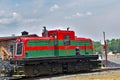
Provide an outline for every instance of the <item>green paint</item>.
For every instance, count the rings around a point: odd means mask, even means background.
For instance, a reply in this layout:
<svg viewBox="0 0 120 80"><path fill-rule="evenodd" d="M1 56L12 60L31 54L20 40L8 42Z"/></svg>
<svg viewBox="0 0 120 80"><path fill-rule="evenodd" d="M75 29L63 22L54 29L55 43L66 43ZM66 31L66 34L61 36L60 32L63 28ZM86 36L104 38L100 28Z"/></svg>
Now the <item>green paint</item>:
<svg viewBox="0 0 120 80"><path fill-rule="evenodd" d="M54 41L46 40L30 40L29 42L28 40L27 46L43 46L54 45Z"/></svg>
<svg viewBox="0 0 120 80"><path fill-rule="evenodd" d="M66 54L66 50L55 50L55 56L68 56L75 55L75 49L71 49L73 50L68 50L68 53L70 54ZM57 47L62 46L64 46L64 41L62 40L58 40L58 44L56 45ZM70 46L76 46L76 41L75 40L71 40L70 42Z"/></svg>
<svg viewBox="0 0 120 80"><path fill-rule="evenodd" d="M76 41L74 40L70 40L70 45L75 46L76 46ZM58 45L60 46L64 45L64 41L62 40L58 40Z"/></svg>
<svg viewBox="0 0 120 80"><path fill-rule="evenodd" d="M93 44L91 42L87 41L77 41L77 46L91 46ZM82 49L84 50L80 50L80 54L84 55L85 54L93 54L93 50L91 49Z"/></svg>
<svg viewBox="0 0 120 80"><path fill-rule="evenodd" d="M27 46L45 46L49 45L54 46L54 41L46 40L30 40L29 42L28 40ZM63 46L64 45L64 41L62 40L58 40L58 44L59 46ZM76 45L76 41L75 40L71 40L70 43L70 45L74 45L75 46Z"/></svg>
<svg viewBox="0 0 120 80"><path fill-rule="evenodd" d="M39 57L44 57L57 56L71 56L75 55L75 50L68 50L68 52L67 54L67 50L55 50L56 51L59 53L54 54L54 50L51 50L52 51L44 50L29 50L28 52L27 50L26 57L26 58Z"/></svg>
<svg viewBox="0 0 120 80"><path fill-rule="evenodd" d="M45 57L50 56L54 56L54 50L28 50L26 54L26 58L39 57Z"/></svg>
<svg viewBox="0 0 120 80"><path fill-rule="evenodd" d="M68 54L67 55L66 50L59 50L59 52L58 56L72 56L76 55L76 51L74 50L68 50ZM88 55L93 54L93 51L91 50L80 50L80 54L83 55L85 55L87 52Z"/></svg>
<svg viewBox="0 0 120 80"><path fill-rule="evenodd" d="M77 45L86 46L84 45L89 46L91 45L91 42L85 41L79 41L78 40Z"/></svg>
<svg viewBox="0 0 120 80"><path fill-rule="evenodd" d="M59 50L54 50L55 56L59 56Z"/></svg>
<svg viewBox="0 0 120 80"><path fill-rule="evenodd" d="M75 52L75 50L63 50L59 50L59 55L57 56L71 56L76 55ZM68 53L66 52L68 51Z"/></svg>

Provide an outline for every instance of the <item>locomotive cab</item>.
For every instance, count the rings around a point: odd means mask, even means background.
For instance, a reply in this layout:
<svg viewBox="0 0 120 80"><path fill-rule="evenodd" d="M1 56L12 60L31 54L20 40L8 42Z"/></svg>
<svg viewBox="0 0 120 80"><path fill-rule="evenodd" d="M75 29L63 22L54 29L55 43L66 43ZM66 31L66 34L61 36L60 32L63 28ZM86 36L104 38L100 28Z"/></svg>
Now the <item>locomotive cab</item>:
<svg viewBox="0 0 120 80"><path fill-rule="evenodd" d="M75 48L76 46L75 35L74 31L68 30L52 30L48 31L48 37L53 37L54 38L55 48L55 56L71 56L75 55Z"/></svg>

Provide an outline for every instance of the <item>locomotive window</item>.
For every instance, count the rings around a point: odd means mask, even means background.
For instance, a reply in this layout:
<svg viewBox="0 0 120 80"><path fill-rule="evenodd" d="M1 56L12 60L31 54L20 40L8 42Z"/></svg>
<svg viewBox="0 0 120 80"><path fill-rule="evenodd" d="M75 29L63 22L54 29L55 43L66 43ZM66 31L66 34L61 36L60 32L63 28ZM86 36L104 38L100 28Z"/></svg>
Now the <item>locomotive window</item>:
<svg viewBox="0 0 120 80"><path fill-rule="evenodd" d="M64 38L64 45L66 46L70 45L70 36L69 35L65 35Z"/></svg>
<svg viewBox="0 0 120 80"><path fill-rule="evenodd" d="M22 54L23 44L24 43L17 43L17 53L15 54L20 55Z"/></svg>

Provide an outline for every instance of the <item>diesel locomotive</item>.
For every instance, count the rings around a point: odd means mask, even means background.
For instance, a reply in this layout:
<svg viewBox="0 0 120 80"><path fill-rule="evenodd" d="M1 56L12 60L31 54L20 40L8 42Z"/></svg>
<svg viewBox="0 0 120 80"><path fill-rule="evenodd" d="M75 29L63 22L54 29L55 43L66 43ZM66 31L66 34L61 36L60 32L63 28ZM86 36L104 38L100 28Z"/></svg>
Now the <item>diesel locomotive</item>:
<svg viewBox="0 0 120 80"><path fill-rule="evenodd" d="M101 64L101 61L98 60L98 55L93 54L93 49L92 40L89 38L83 38L75 36L74 30L73 32L71 29L70 31L68 27L67 30L47 30L45 26L42 33L42 37L37 36L26 36L28 35L16 37L14 40L10 40L12 43L9 44L9 52L10 52L12 56L10 56L9 60L3 61L1 62L2 66L1 73L8 76L32 76L47 75L63 73L67 73L72 72L72 73L82 71L87 71L100 68ZM1 42L5 40L4 39L0 39ZM5 64L6 61L9 64ZM8 40L9 40L9 38L5 39Z"/></svg>

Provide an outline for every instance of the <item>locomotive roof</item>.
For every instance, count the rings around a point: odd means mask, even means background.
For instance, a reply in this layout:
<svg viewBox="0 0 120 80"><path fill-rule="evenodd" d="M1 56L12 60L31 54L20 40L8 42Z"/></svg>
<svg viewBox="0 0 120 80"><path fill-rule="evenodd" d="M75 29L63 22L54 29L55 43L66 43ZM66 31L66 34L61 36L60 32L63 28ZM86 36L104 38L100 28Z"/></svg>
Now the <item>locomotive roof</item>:
<svg viewBox="0 0 120 80"><path fill-rule="evenodd" d="M91 42L93 41L89 38L76 38L76 40L85 41L91 41Z"/></svg>
<svg viewBox="0 0 120 80"><path fill-rule="evenodd" d="M75 31L69 30L62 30L58 29L60 30L48 30L48 32L73 32Z"/></svg>

